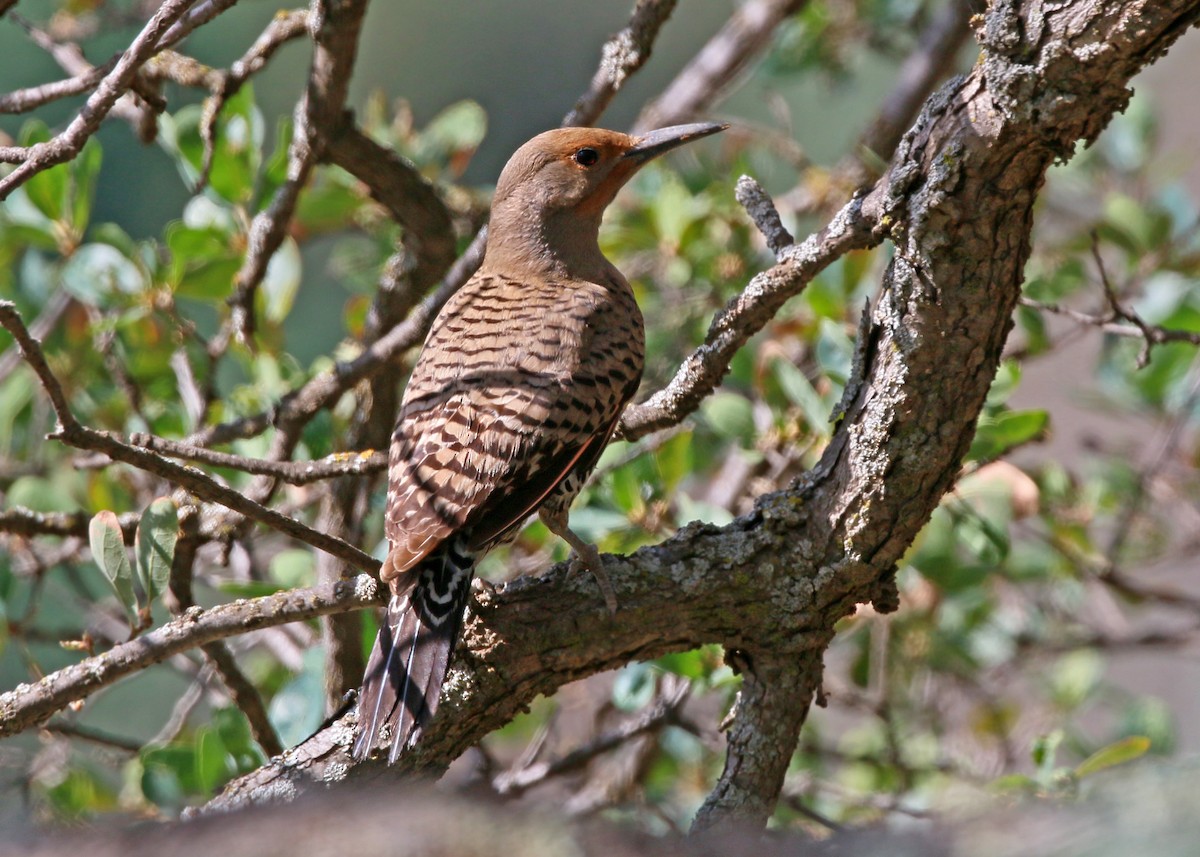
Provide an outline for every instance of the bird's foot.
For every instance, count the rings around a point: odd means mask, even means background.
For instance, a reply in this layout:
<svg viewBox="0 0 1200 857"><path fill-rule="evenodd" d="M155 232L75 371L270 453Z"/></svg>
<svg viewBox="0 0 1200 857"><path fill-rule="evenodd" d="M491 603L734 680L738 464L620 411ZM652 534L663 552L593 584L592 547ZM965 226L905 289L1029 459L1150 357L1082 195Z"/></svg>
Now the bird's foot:
<svg viewBox="0 0 1200 857"><path fill-rule="evenodd" d="M585 567L594 577L602 593L606 605L610 615L616 615L618 604L616 594L604 568L603 561L599 552L594 546L579 539L579 545L572 545L573 549L571 570L575 571L581 566Z"/></svg>
<svg viewBox="0 0 1200 857"><path fill-rule="evenodd" d="M574 571L580 563L591 572L600 589L610 614L616 614L618 606L616 594L604 568L603 560L597 548L577 535L568 527L565 512L551 512L543 509L540 514L541 519L552 533L563 539L573 550L571 571Z"/></svg>

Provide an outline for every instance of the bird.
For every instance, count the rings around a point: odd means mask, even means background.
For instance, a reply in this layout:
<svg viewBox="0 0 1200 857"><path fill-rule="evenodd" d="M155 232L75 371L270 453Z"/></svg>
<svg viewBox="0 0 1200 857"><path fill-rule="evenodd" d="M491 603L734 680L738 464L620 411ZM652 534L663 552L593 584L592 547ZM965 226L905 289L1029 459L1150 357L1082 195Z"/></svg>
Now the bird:
<svg viewBox="0 0 1200 857"><path fill-rule="evenodd" d="M494 193L483 260L477 272L445 304L432 324L405 389L389 451L385 528L389 549L379 575L391 594L361 686L353 756L360 761L389 745L388 764L417 742L434 713L464 617L477 561L490 549L512 537L535 510L551 532L564 539L595 577L610 613L618 606L597 550L568 529L568 509L612 436L623 409L639 387L644 364L644 321L629 283L598 247L600 219L622 186L648 161L683 144L721 131L728 125L706 122L667 127L636 136L597 128L562 128L541 133L517 149L501 172Z"/></svg>

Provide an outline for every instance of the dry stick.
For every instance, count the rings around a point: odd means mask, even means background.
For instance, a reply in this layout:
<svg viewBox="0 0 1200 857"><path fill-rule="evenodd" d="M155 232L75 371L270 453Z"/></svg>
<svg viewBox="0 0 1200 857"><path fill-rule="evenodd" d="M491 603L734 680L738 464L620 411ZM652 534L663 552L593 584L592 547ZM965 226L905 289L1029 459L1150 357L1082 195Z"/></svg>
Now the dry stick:
<svg viewBox="0 0 1200 857"><path fill-rule="evenodd" d="M706 110L726 92L734 81L768 45L777 25L806 5L807 0L750 0L738 8L718 32L697 54L657 98L643 110L635 125L635 133L688 121Z"/></svg>
<svg viewBox="0 0 1200 857"><path fill-rule="evenodd" d="M1119 337L1144 339L1144 345L1152 346L1165 343L1180 342L1200 346L1200 333L1163 327L1159 325L1152 325L1142 319L1140 324L1135 322L1126 324L1118 323L1114 319L1132 311L1122 305L1120 313L1115 314L1111 311L1103 315L1088 313L1058 303L1039 301L1022 296L1019 305L1032 309L1062 316L1084 327L1094 327L1101 332Z"/></svg>
<svg viewBox="0 0 1200 857"><path fill-rule="evenodd" d="M115 66L121 56L120 52L116 53L98 70L89 62L78 44L59 41L43 30L14 14L12 18L26 33L30 40L49 55L68 74L95 79L89 89L94 88ZM111 113L137 127L142 124L144 111L126 95L114 104ZM129 86L145 97L147 104L162 105L162 101L135 77Z"/></svg>
<svg viewBox="0 0 1200 857"><path fill-rule="evenodd" d="M0 114L16 114L26 112L62 98L74 96L93 89L115 66L117 59L115 56L103 65L93 67L69 78L13 91L0 97Z"/></svg>
<svg viewBox="0 0 1200 857"><path fill-rule="evenodd" d="M170 457L204 463L210 466L233 469L252 474L270 476L293 485L302 485L326 479L350 475L366 475L380 472L387 468L387 453L379 451L350 452L334 454L316 461L272 461L226 453L190 444L173 441L146 433L135 433L128 438L129 445L161 453Z"/></svg>
<svg viewBox="0 0 1200 857"><path fill-rule="evenodd" d="M82 512L69 513L61 512L40 512L16 506L0 510L0 532L24 537L45 536L87 538L90 516ZM126 543L132 543L140 515L128 513L118 517L120 525Z"/></svg>
<svg viewBox="0 0 1200 857"><path fill-rule="evenodd" d="M37 173L73 158L97 129L119 99L131 86L140 68L159 49L158 42L163 35L196 0L166 0L161 6L89 98L80 112L65 130L49 141L33 145L24 150L24 158L14 170L0 180L0 200L6 199L11 192Z"/></svg>
<svg viewBox="0 0 1200 857"><path fill-rule="evenodd" d="M212 169L215 150L216 121L226 102L239 91L248 78L262 69L274 53L285 43L307 33L309 10L302 9L283 12L276 15L243 56L232 64L228 71L213 72L204 83L213 93L205 100L200 126L200 135L203 142L203 158L195 192L199 192L207 183Z"/></svg>
<svg viewBox="0 0 1200 857"><path fill-rule="evenodd" d="M179 465L139 448L133 447L79 423L71 411L60 384L47 365L39 344L32 338L12 303L0 300L0 323L13 335L27 362L37 375L51 402L59 422L59 432L52 436L74 447L104 453L114 460L122 461L159 476L184 488L202 499L221 504L251 519L270 526L312 546L336 556L371 574L378 570L379 562L356 547L318 532L292 519L252 501L237 492L222 486L200 471Z"/></svg>
<svg viewBox="0 0 1200 857"><path fill-rule="evenodd" d="M251 600L242 599L207 609L193 608L178 618L147 634L53 673L34 684L21 684L11 691L0 695L0 738L14 734L43 721L55 712L126 676L193 648L216 640L286 623L314 618L333 612L370 606L375 603L377 584L366 574L354 579L309 589L290 590Z"/></svg>

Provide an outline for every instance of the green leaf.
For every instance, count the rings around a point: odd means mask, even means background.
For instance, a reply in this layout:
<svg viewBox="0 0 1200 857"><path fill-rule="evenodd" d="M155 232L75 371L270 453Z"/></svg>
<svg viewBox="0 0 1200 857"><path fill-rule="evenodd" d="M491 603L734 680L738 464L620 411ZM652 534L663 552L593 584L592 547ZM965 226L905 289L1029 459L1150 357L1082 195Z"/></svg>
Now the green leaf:
<svg viewBox="0 0 1200 857"><path fill-rule="evenodd" d="M167 246L171 254L170 279L181 296L210 300L224 298L231 292L233 278L240 265L240 259L231 247L231 237L222 230L210 227L192 228L180 223L173 223L166 231Z"/></svg>
<svg viewBox="0 0 1200 857"><path fill-rule="evenodd" d="M718 391L705 400L701 407L701 413L711 428L721 437L739 440L748 445L752 444L755 433L755 427L751 403L743 396L730 392Z"/></svg>
<svg viewBox="0 0 1200 857"><path fill-rule="evenodd" d="M829 419L832 409L832 403L826 402L800 370L788 360L775 360L775 374L783 391L790 401L801 409L805 417L808 429L819 435L827 435L829 431Z"/></svg>
<svg viewBox="0 0 1200 857"><path fill-rule="evenodd" d="M1076 709L1089 699L1097 690L1104 675L1105 667L1103 659L1093 650L1083 649L1063 656L1055 666L1051 678L1051 686L1053 698L1056 704L1068 711Z"/></svg>
<svg viewBox="0 0 1200 857"><path fill-rule="evenodd" d="M631 712L644 708L653 698L656 687L656 678L653 666L647 663L632 663L618 672L613 685L612 696L614 705L622 711Z"/></svg>
<svg viewBox="0 0 1200 857"><path fill-rule="evenodd" d="M86 303L97 304L104 295L118 293L133 294L143 291L147 285L142 269L115 247L106 243L89 243L81 246L73 253L62 268L61 277L64 288L73 295Z"/></svg>
<svg viewBox="0 0 1200 857"><path fill-rule="evenodd" d="M178 535L178 516L176 503L170 497L160 497L151 502L143 513L135 535L135 552L138 577L147 596L147 601L151 602L167 589Z"/></svg>
<svg viewBox="0 0 1200 857"><path fill-rule="evenodd" d="M68 201L69 177L69 164L61 164L35 174L24 185L28 200L48 219L61 222L64 218ZM48 129L44 123L38 121L29 123L22 129L21 144L26 147L48 141L51 137Z"/></svg>
<svg viewBox="0 0 1200 857"><path fill-rule="evenodd" d="M1043 410L1028 410L1024 411L1005 411L993 416L980 417L976 435L967 456L969 461L992 461L1002 456L1010 450L1023 444L1042 439L1047 431L1049 424L1049 413Z"/></svg>
<svg viewBox="0 0 1200 857"><path fill-rule="evenodd" d="M93 557L128 614L132 623L136 621L138 604L133 585L132 571L126 551L118 519L114 512L105 509L94 516L89 524L89 543Z"/></svg>
<svg viewBox="0 0 1200 857"><path fill-rule="evenodd" d="M269 262L259 291L263 305L263 313L266 319L275 324L281 323L290 312L301 281L302 268L300 251L294 239L287 236Z"/></svg>
<svg viewBox="0 0 1200 857"><path fill-rule="evenodd" d="M204 795L213 795L216 789L229 779L234 772L230 763L230 759L220 735L213 729L206 727L199 729L195 747L195 774L199 788Z"/></svg>
<svg viewBox="0 0 1200 857"><path fill-rule="evenodd" d="M1151 741L1147 736L1130 736L1104 747L1092 754L1074 769L1075 777L1082 778L1107 768L1126 763L1142 756L1150 749Z"/></svg>
<svg viewBox="0 0 1200 857"><path fill-rule="evenodd" d="M1038 780L1043 786L1048 785L1053 781L1054 770L1058 749L1064 738L1063 730L1054 730L1048 734L1038 737L1034 743L1031 755L1038 772Z"/></svg>
<svg viewBox="0 0 1200 857"><path fill-rule="evenodd" d="M421 133L414 154L414 160L421 164L435 163L449 163L453 172L461 172L470 156L485 136L487 128L486 112L477 103L470 101L460 101L446 108L433 118Z"/></svg>

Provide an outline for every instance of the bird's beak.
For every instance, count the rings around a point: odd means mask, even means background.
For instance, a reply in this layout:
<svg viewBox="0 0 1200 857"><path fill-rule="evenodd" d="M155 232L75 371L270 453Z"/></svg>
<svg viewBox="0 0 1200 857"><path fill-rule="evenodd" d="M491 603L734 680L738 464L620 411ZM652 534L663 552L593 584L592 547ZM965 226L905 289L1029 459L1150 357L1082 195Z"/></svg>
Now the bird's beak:
<svg viewBox="0 0 1200 857"><path fill-rule="evenodd" d="M704 122L669 127L652 131L636 139L634 146L625 152L624 157L643 163L685 143L719 132L729 127L729 124Z"/></svg>

